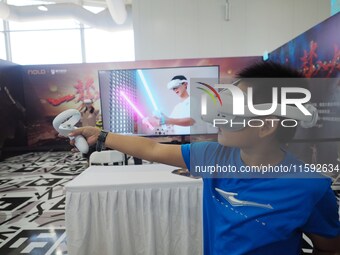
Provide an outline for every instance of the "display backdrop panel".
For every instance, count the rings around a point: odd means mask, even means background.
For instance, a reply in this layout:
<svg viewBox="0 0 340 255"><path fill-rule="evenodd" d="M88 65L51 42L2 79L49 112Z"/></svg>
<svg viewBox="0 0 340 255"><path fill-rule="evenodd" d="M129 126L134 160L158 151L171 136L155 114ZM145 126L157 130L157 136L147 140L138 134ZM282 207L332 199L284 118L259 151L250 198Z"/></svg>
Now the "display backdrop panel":
<svg viewBox="0 0 340 255"><path fill-rule="evenodd" d="M23 86L25 89L28 141L29 146L36 146L48 148L64 147L69 145L67 139L59 138L56 132L51 125L53 118L61 112L67 109L73 108L77 109L82 103L84 99L93 99L95 109L101 109L101 102L99 88L99 70L106 70L156 69L169 68L219 66L219 75L221 82L233 80L236 73L246 66L256 61L260 61L260 57L235 57L233 58L217 58L195 59L160 60L146 61L125 62L107 63L79 64L49 65L39 65L23 66L23 72L17 74L23 77ZM175 137L164 136L161 141L172 141ZM164 87L169 78L167 77L162 86ZM100 120L101 116L97 119Z"/></svg>
<svg viewBox="0 0 340 255"><path fill-rule="evenodd" d="M269 60L275 62L287 65L302 72L304 76L311 79L310 89L312 94L312 101L318 109L320 118L317 127L307 130L299 129L295 137L296 140L317 140L340 139L340 133L340 79L340 35L339 31L340 17L340 12L317 25L275 50L269 54ZM332 78L321 81L315 78Z"/></svg>

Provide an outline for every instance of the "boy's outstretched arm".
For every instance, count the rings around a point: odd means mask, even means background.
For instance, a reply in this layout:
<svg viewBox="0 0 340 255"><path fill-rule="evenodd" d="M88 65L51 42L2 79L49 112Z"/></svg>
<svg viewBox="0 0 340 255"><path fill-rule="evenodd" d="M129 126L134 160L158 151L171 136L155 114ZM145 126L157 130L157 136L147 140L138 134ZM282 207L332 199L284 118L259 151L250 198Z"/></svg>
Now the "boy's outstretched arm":
<svg viewBox="0 0 340 255"><path fill-rule="evenodd" d="M150 161L155 162L171 165L183 168L187 168L181 153L181 145L173 145L161 144L151 139L142 137L123 135L112 133L110 132L106 138L105 142L105 146L108 148L117 150L132 156ZM83 135L87 141L89 145L94 145L97 141L100 131L97 127L83 127L75 130L69 136ZM70 144L74 145L73 140Z"/></svg>

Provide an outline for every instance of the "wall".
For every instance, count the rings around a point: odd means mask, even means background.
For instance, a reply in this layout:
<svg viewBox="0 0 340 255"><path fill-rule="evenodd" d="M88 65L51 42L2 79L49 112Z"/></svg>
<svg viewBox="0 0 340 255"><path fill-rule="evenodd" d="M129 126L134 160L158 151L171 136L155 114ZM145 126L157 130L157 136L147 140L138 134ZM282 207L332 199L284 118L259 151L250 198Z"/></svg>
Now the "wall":
<svg viewBox="0 0 340 255"><path fill-rule="evenodd" d="M191 58L214 57L247 56L255 56L262 55L265 50L269 52L277 48L330 16L330 1L324 0L229 0L230 6L230 21L225 21L225 0L144 0L133 2L133 21L135 33L135 51L136 60L157 59Z"/></svg>

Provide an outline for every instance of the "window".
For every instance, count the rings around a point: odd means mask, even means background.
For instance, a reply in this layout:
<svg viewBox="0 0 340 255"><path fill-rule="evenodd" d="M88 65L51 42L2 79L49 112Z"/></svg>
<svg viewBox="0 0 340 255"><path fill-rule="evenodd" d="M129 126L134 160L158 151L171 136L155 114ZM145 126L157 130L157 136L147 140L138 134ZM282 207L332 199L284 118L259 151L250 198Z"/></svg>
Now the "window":
<svg viewBox="0 0 340 255"><path fill-rule="evenodd" d="M39 31L11 32L12 61L19 64L51 64L74 63L81 63L81 52L79 30L53 30L51 31Z"/></svg>
<svg viewBox="0 0 340 255"><path fill-rule="evenodd" d="M9 31L4 31L3 21L0 19L0 58L6 60L5 33L9 35L10 39L10 43L9 47L11 51L12 59L6 59L20 64L52 64L75 63L81 63L84 59L88 62L101 62L130 61L134 60L134 40L133 29L124 31L109 32L93 28L86 25L81 25L78 21L71 19L66 19L50 20L40 20L29 22L22 22L8 21L8 25ZM7 0L7 4L19 6L27 5L54 4L48 1L30 0ZM104 10L104 7L98 7L84 6L84 8L96 14ZM86 56L81 56L83 52ZM84 37L82 37L82 30Z"/></svg>
<svg viewBox="0 0 340 255"><path fill-rule="evenodd" d="M67 19L63 20L50 20L26 22L18 22L10 21L9 23L9 27L10 31L23 31L44 30L50 30L71 29L79 29L79 23L74 20L70 19Z"/></svg>
<svg viewBox="0 0 340 255"><path fill-rule="evenodd" d="M2 32L0 32L0 59L5 60L6 60L6 53L5 42L4 33Z"/></svg>

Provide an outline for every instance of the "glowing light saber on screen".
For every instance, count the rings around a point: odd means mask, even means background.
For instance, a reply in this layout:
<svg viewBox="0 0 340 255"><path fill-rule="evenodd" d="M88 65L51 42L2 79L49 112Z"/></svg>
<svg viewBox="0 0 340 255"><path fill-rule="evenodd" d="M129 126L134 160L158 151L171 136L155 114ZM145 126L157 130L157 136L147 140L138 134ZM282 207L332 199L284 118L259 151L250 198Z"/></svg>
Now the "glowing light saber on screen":
<svg viewBox="0 0 340 255"><path fill-rule="evenodd" d="M159 110L156 104L152 94L148 85L146 81L142 71L141 70L137 70L137 74L138 73L141 80L146 91L155 111L158 113L159 113Z"/></svg>
<svg viewBox="0 0 340 255"><path fill-rule="evenodd" d="M143 123L145 123L152 131L154 128L150 123L144 116L140 111L135 105L128 97L123 91L120 91L121 96L124 98L133 109L143 121Z"/></svg>

